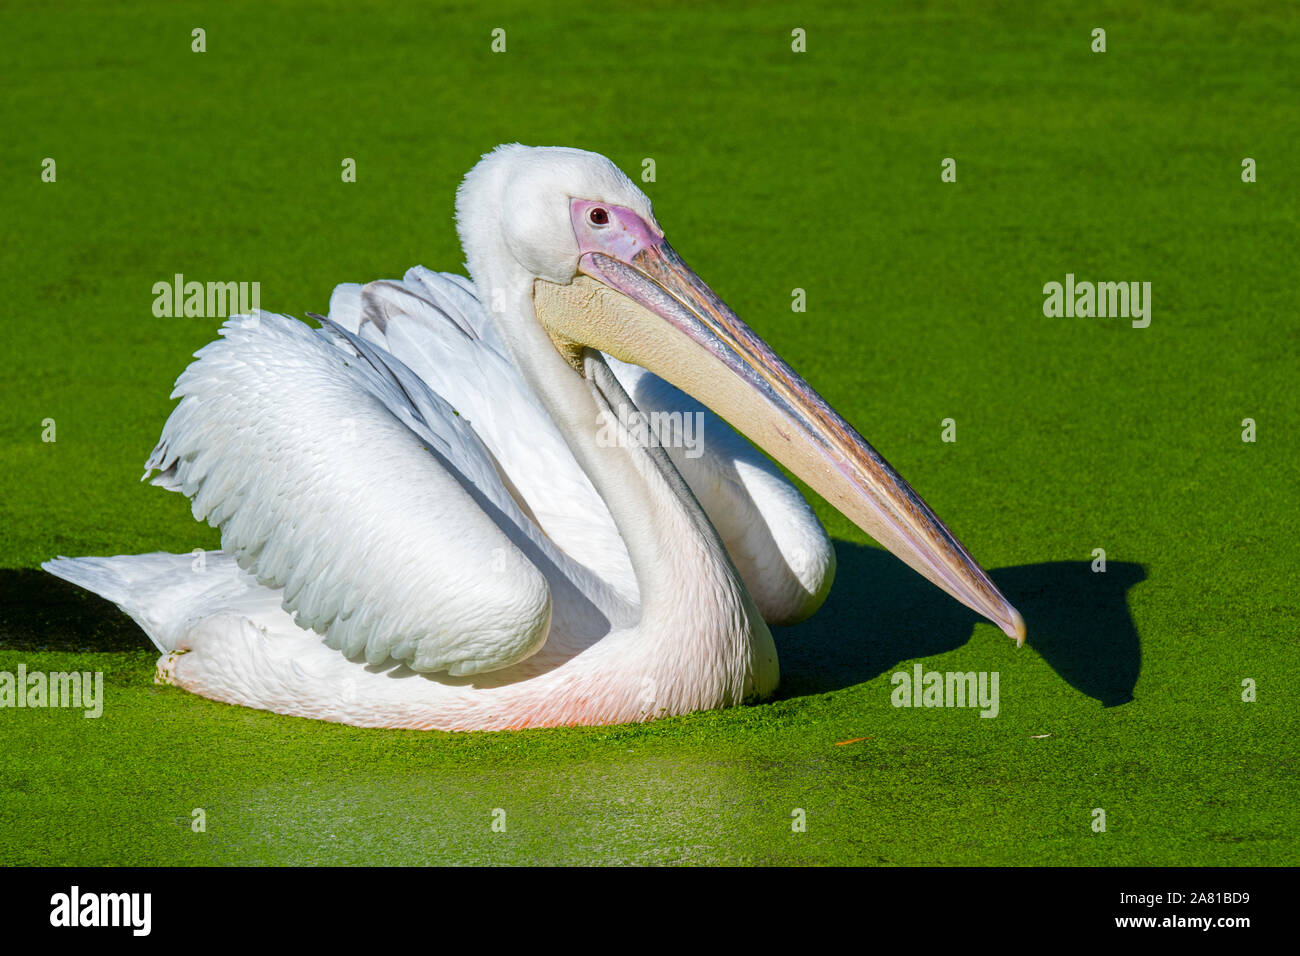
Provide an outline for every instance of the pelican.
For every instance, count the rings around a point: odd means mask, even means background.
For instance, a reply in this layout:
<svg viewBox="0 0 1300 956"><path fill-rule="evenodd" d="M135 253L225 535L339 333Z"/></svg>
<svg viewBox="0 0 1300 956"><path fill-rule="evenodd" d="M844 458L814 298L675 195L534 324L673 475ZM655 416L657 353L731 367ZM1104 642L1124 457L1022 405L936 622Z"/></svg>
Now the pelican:
<svg viewBox="0 0 1300 956"><path fill-rule="evenodd" d="M952 533L881 456L693 273L666 240L647 197L608 158L578 149L512 145L485 154L456 192L456 221L471 279L416 267L399 280L337 287L319 327L263 311L229 320L176 381L176 405L145 468L153 484L188 495L195 517L221 530L221 551L52 560L43 567L120 605L161 650L156 679L212 699L287 714L370 727L478 730L633 722L768 699L778 685L778 660L769 625L799 622L821 606L835 571L834 547L796 487L732 425L922 576L1023 643L1024 622ZM679 420L702 423L692 447L662 433Z"/></svg>

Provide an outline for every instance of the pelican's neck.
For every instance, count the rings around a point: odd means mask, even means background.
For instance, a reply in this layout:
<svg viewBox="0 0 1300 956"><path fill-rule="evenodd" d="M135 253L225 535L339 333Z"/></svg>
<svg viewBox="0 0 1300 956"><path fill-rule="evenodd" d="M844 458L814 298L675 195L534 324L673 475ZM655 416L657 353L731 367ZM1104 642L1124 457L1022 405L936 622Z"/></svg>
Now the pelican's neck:
<svg viewBox="0 0 1300 956"><path fill-rule="evenodd" d="M597 382L576 371L559 353L533 312L533 277L522 273L493 286L494 320L516 365L557 426L578 463L608 507L628 550L641 598L642 620L680 605L681 589L686 581L700 587L702 575L729 590L724 579L737 577L722 543L687 486L662 449L641 447L636 441L608 442L608 435L632 414L635 407L599 357L592 359L602 380Z"/></svg>
<svg viewBox="0 0 1300 956"><path fill-rule="evenodd" d="M558 351L534 313L534 277L521 270L474 274L475 284L515 364L560 431L577 462L607 506L628 551L639 593L639 620L633 636L652 671L662 671L674 693L684 695L677 710L716 705L720 699L736 705L752 695L765 696L774 690L778 675L775 646L768 628L711 523L662 448L644 447L637 441L601 441L602 427L608 435L610 405L617 423L620 403L634 409L632 402L598 354L585 356L587 374L577 372ZM686 668L695 680L681 682L681 668Z"/></svg>

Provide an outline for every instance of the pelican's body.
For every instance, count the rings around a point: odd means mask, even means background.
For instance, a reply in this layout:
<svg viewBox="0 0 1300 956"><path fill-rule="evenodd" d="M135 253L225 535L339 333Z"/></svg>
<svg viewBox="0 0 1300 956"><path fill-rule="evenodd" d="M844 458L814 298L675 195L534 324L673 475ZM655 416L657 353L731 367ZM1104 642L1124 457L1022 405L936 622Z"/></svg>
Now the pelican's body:
<svg viewBox="0 0 1300 956"><path fill-rule="evenodd" d="M195 515L222 529L222 552L56 560L47 569L116 601L163 650L158 677L215 700L364 726L492 729L633 721L762 699L778 685L777 657L767 623L793 623L816 611L831 584L835 552L809 507L779 471L704 406L727 417L920 572L1021 639L1020 618L916 494L683 265L664 241L645 197L607 159L582 151L512 146L487 155L458 193L457 218L473 281L416 267L403 280L337 288L323 330L276 314L232 319L177 382L177 406L147 467L155 483L191 496Z"/></svg>

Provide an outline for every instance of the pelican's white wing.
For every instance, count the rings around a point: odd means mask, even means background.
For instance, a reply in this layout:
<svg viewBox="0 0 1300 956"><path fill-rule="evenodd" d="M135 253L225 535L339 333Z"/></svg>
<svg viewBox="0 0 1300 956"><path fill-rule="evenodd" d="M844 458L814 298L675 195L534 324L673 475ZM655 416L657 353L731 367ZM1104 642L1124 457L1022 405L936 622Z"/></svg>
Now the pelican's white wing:
<svg viewBox="0 0 1300 956"><path fill-rule="evenodd" d="M264 586L284 589L283 603L299 624L322 633L330 646L374 664L393 659L420 671L471 674L505 667L535 653L546 640L551 618L551 588L533 560L540 537L507 491L473 429L402 364L339 329L316 331L288 317L261 313L255 320L231 319L182 375L172 396L181 398L147 467L162 470L155 482L191 496L195 516L221 529L223 547Z"/></svg>
<svg viewBox="0 0 1300 956"><path fill-rule="evenodd" d="M396 357L468 420L499 466L509 488L554 544L630 601L637 600L637 587L627 550L606 505L576 461L559 430L503 350L496 329L465 278L415 267L401 280L381 280L364 285L339 285L330 300L329 319Z"/></svg>

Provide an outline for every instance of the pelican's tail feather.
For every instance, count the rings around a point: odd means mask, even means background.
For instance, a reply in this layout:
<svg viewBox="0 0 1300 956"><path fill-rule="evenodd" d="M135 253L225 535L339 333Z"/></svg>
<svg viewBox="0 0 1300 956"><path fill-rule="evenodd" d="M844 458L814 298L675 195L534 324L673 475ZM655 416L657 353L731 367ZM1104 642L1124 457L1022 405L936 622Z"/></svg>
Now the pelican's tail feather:
<svg viewBox="0 0 1300 956"><path fill-rule="evenodd" d="M190 554L153 553L127 556L66 558L62 557L42 563L43 570L112 601L138 624L160 651L170 652L197 618L223 606L241 605L250 611L254 605L278 606L280 594L260 587L252 577L239 569L232 557L219 551L197 552Z"/></svg>

